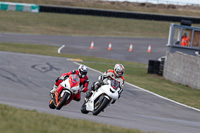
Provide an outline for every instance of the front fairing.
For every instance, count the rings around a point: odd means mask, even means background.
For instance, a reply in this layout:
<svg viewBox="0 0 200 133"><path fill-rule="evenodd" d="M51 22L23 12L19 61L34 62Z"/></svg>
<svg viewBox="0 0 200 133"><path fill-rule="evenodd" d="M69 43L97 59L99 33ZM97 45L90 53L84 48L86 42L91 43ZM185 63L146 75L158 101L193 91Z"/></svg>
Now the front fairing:
<svg viewBox="0 0 200 133"><path fill-rule="evenodd" d="M100 92L104 93L110 97L111 98L115 100L118 99L119 93L118 94L119 89L116 90L111 87L113 86L108 85L104 85L102 86L97 90Z"/></svg>
<svg viewBox="0 0 200 133"><path fill-rule="evenodd" d="M89 111L93 111L94 109L94 102L99 96L104 95L108 96L110 99L111 100L113 99L114 100L118 99L119 95L119 93L118 93L120 89L118 88L114 89L111 85L111 82L109 82L109 85L103 85L96 91L95 91L86 104L86 109Z"/></svg>
<svg viewBox="0 0 200 133"><path fill-rule="evenodd" d="M65 88L63 89L67 89L71 91L72 93L77 94L80 89L79 84L80 84L80 80L79 76L75 74L72 74L68 77L70 78L68 78L61 83L61 87L62 86Z"/></svg>

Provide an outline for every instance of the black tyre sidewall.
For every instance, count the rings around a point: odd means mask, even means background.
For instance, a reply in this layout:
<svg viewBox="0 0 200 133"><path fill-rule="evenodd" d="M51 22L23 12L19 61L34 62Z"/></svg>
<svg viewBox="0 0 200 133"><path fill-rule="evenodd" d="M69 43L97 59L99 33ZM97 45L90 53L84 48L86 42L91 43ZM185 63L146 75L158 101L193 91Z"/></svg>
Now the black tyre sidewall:
<svg viewBox="0 0 200 133"><path fill-rule="evenodd" d="M103 101L99 107L95 110L93 111L93 115L97 115L106 108L110 101L109 99L108 101L108 99L104 97Z"/></svg>

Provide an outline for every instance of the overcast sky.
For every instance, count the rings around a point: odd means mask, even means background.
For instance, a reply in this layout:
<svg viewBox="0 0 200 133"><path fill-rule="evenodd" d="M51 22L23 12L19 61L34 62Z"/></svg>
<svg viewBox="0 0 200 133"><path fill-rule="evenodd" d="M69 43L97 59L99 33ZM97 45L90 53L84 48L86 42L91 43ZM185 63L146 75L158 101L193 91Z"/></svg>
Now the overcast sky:
<svg viewBox="0 0 200 133"><path fill-rule="evenodd" d="M157 3L155 4L159 3L163 3L168 4L166 3L179 4L177 5L182 4L200 4L200 0L106 0L109 1L123 1L138 2L144 2Z"/></svg>

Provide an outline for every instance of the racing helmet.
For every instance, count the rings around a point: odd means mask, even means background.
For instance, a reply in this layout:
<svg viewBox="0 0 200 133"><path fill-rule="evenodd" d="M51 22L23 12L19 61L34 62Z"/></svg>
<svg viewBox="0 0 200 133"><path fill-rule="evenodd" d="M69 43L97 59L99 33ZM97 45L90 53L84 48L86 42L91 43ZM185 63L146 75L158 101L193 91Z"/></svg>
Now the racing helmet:
<svg viewBox="0 0 200 133"><path fill-rule="evenodd" d="M114 70L116 77L120 77L123 76L123 75L125 71L125 69L123 65L121 64L117 64L114 66Z"/></svg>
<svg viewBox="0 0 200 133"><path fill-rule="evenodd" d="M86 76L88 71L87 67L84 65L80 65L78 69L79 73L79 77L82 78Z"/></svg>

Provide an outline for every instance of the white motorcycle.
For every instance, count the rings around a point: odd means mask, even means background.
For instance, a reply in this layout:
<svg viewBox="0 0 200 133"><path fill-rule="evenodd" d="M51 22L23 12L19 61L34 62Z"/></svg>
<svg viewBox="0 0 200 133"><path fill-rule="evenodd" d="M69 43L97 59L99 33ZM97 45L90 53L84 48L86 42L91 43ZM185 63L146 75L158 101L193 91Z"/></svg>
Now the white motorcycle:
<svg viewBox="0 0 200 133"><path fill-rule="evenodd" d="M90 112L94 113L93 114L93 115L97 115L107 107L111 101L113 102L119 98L119 93L121 89L120 88L120 83L117 81L113 79L109 79L106 85L102 85L98 90L94 91L93 92L92 96L89 99L85 98L85 100L82 106L81 111L82 113L86 114Z"/></svg>

